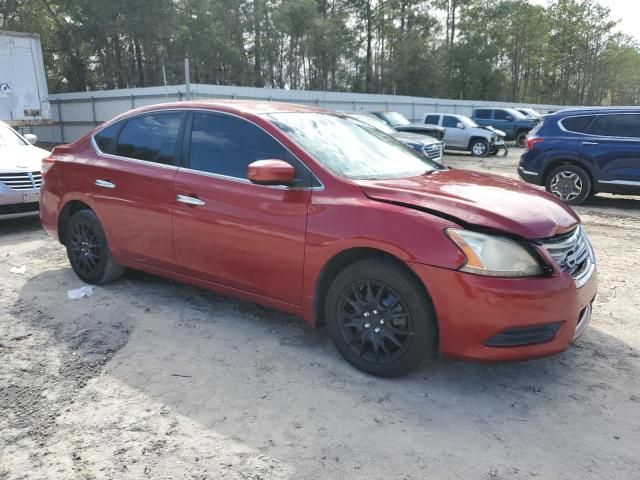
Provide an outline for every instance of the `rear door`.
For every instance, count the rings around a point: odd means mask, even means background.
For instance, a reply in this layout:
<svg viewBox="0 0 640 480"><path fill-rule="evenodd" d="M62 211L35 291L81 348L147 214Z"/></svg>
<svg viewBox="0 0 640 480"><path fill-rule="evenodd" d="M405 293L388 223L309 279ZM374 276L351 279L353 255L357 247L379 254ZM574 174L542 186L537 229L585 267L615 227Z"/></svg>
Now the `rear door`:
<svg viewBox="0 0 640 480"><path fill-rule="evenodd" d="M458 128L459 120L457 117L450 115L444 115L442 125L445 129L445 134L444 138L446 145L451 147L466 148L469 142L464 128Z"/></svg>
<svg viewBox="0 0 640 480"><path fill-rule="evenodd" d="M176 269L179 273L296 305L301 301L307 210L311 193L312 175L288 150L261 128L244 119L222 113L192 112L187 132L186 165L177 173L173 192L174 216L173 220ZM296 169L296 183L293 187L256 185L246 179L247 165L260 159L280 159L291 163Z"/></svg>
<svg viewBox="0 0 640 480"><path fill-rule="evenodd" d="M600 171L600 183L605 183L640 187L640 114L616 114L598 115L591 124L587 132L588 136L583 138L581 147L584 155L590 158Z"/></svg>
<svg viewBox="0 0 640 480"><path fill-rule="evenodd" d="M173 253L171 217L173 204L173 181L177 171L177 158L181 135L186 121L186 113L178 111L169 111L144 114L128 119L97 133L94 139L99 155L89 171L92 193L98 213L110 238L125 257L132 261L168 270L173 267Z"/></svg>

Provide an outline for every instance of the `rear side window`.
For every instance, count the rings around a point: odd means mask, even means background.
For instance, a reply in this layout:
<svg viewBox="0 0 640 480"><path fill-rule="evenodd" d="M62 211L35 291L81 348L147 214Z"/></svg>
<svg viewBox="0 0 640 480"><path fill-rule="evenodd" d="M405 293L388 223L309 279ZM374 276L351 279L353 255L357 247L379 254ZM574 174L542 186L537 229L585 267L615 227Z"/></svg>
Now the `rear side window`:
<svg viewBox="0 0 640 480"><path fill-rule="evenodd" d="M589 129L588 133L594 135L617 137L640 138L640 115L636 114L613 114L597 116L594 122Z"/></svg>
<svg viewBox="0 0 640 480"><path fill-rule="evenodd" d="M246 179L248 165L258 160L275 159L283 160L293 165L296 171L295 184L299 186L311 186L311 173L283 146L271 136L258 127L244 120L230 116L202 113L194 113L189 156L189 168L201 171L230 177Z"/></svg>
<svg viewBox="0 0 640 480"><path fill-rule="evenodd" d="M118 122L113 124L94 135L94 139L97 145L100 150L105 153L113 153L115 146L115 138L119 130L122 125L122 122Z"/></svg>
<svg viewBox="0 0 640 480"><path fill-rule="evenodd" d="M507 111L501 110L495 110L494 115L494 119L497 120L508 120L512 119L512 116ZM511 118L507 118L507 117L511 117Z"/></svg>
<svg viewBox="0 0 640 480"><path fill-rule="evenodd" d="M562 126L567 130L571 132L582 133L586 133L589 127L592 123L595 117L591 115L587 116L568 117L562 120Z"/></svg>
<svg viewBox="0 0 640 480"><path fill-rule="evenodd" d="M443 123L443 127L450 128L457 128L457 125L459 122L457 118L452 116L444 116Z"/></svg>
<svg viewBox="0 0 640 480"><path fill-rule="evenodd" d="M425 119L424 123L428 124L439 125L439 121L440 117L439 115L427 115L425 118Z"/></svg>
<svg viewBox="0 0 640 480"><path fill-rule="evenodd" d="M170 112L145 115L128 120L119 136L116 151L116 155L168 165L175 164L180 128L186 113L178 112Z"/></svg>
<svg viewBox="0 0 640 480"><path fill-rule="evenodd" d="M481 109L475 111L475 118L482 119L490 119L491 117L491 110Z"/></svg>

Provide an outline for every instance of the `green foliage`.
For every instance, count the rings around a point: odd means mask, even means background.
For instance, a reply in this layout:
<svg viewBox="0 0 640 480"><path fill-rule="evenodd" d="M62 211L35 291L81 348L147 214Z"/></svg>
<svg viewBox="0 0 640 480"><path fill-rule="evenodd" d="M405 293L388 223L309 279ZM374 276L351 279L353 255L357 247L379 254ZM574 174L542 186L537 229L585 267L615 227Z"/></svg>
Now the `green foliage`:
<svg viewBox="0 0 640 480"><path fill-rule="evenodd" d="M183 58L190 58L192 81L199 83L265 86L283 88L378 92L468 99L570 104L636 104L640 99L640 45L630 37L617 33L609 11L595 0L555 0L546 8L525 0L111 0L105 3L92 0L0 0L0 28L41 34L51 92L162 85L164 66L168 83L183 83Z"/></svg>

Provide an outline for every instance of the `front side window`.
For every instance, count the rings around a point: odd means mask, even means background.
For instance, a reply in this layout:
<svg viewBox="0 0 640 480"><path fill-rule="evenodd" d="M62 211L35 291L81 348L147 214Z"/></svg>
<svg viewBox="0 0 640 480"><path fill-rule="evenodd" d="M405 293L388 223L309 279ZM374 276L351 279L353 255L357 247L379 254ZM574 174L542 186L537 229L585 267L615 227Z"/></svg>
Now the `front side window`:
<svg viewBox="0 0 640 480"><path fill-rule="evenodd" d="M265 115L269 120L326 168L338 176L351 179L383 179L413 177L422 175L440 169L438 165L413 151L393 138L378 131L329 113L310 113L277 113Z"/></svg>
<svg viewBox="0 0 640 480"><path fill-rule="evenodd" d="M477 110L476 109L476 113L475 117L479 119L490 119L491 117L491 110L481 109Z"/></svg>
<svg viewBox="0 0 640 480"><path fill-rule="evenodd" d="M438 115L427 115L425 118L425 119L424 123L428 124L439 125L439 120L440 116Z"/></svg>
<svg viewBox="0 0 640 480"><path fill-rule="evenodd" d="M446 115L443 120L443 127L448 128L457 128L458 123L460 123L458 119L457 118L452 116Z"/></svg>
<svg viewBox="0 0 640 480"><path fill-rule="evenodd" d="M610 115L603 115L597 116L595 120L589 129L588 133L594 135L615 137L640 138L640 115L636 114L612 114Z"/></svg>
<svg viewBox="0 0 640 480"><path fill-rule="evenodd" d="M29 144L26 142L10 127L0 124L0 147L17 146L25 146Z"/></svg>
<svg viewBox="0 0 640 480"><path fill-rule="evenodd" d="M497 120L507 120L507 117L511 116L513 118L507 111L501 110L496 110L494 114L494 119Z"/></svg>
<svg viewBox="0 0 640 480"><path fill-rule="evenodd" d="M186 114L182 112L173 112L169 113L157 113L136 117L127 121L119 136L115 153L120 156L168 165L175 164L180 128Z"/></svg>
<svg viewBox="0 0 640 480"><path fill-rule="evenodd" d="M303 186L309 186L311 181L311 174L288 150L272 137L260 128L242 119L222 114L194 113L189 155L189 169L230 177L246 179L248 165L256 161L271 159L283 160L294 166L296 173L294 185Z"/></svg>

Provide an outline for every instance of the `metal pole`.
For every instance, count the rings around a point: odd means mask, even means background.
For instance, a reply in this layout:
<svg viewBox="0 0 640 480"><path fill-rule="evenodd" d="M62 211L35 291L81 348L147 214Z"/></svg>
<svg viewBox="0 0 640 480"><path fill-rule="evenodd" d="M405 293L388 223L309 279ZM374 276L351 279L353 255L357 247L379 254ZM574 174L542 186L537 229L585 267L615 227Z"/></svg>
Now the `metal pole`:
<svg viewBox="0 0 640 480"><path fill-rule="evenodd" d="M164 63L162 66L162 71L164 84L165 90L165 95L166 97L170 96L168 94L167 84L166 73Z"/></svg>
<svg viewBox="0 0 640 480"><path fill-rule="evenodd" d="M191 97L190 73L189 68L189 59L187 58L186 57L184 61L185 75L186 98L188 101Z"/></svg>

